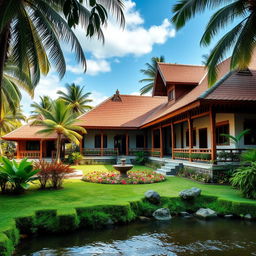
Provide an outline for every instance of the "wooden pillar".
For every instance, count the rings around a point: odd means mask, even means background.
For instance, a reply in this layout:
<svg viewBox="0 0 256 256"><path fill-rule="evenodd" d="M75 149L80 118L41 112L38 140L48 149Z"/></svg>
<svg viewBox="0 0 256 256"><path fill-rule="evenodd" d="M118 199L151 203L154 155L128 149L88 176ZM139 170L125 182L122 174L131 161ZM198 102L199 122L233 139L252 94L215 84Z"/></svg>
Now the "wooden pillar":
<svg viewBox="0 0 256 256"><path fill-rule="evenodd" d="M126 135L126 155L129 155L129 136L127 132Z"/></svg>
<svg viewBox="0 0 256 256"><path fill-rule="evenodd" d="M41 138L40 143L40 160L42 160L43 156L43 141Z"/></svg>
<svg viewBox="0 0 256 256"><path fill-rule="evenodd" d="M16 147L17 153L16 151L17 155L17 159L20 159L20 141L17 141L17 149Z"/></svg>
<svg viewBox="0 0 256 256"><path fill-rule="evenodd" d="M171 126L171 134L172 148L172 159L175 159L174 153L175 145L175 134L174 125L172 121Z"/></svg>
<svg viewBox="0 0 256 256"><path fill-rule="evenodd" d="M101 132L101 150L100 148L101 152L101 156L105 155L104 154L104 135L102 131Z"/></svg>
<svg viewBox="0 0 256 256"><path fill-rule="evenodd" d="M209 115L210 119L210 126L211 142L211 159L212 161L216 161L216 114L212 107L211 106Z"/></svg>
<svg viewBox="0 0 256 256"><path fill-rule="evenodd" d="M160 135L160 158L163 158L163 134L162 127L161 125L159 129Z"/></svg>
<svg viewBox="0 0 256 256"><path fill-rule="evenodd" d="M189 161L192 161L191 154L192 154L193 142L193 121L191 119L190 114L188 117L188 122L189 138Z"/></svg>

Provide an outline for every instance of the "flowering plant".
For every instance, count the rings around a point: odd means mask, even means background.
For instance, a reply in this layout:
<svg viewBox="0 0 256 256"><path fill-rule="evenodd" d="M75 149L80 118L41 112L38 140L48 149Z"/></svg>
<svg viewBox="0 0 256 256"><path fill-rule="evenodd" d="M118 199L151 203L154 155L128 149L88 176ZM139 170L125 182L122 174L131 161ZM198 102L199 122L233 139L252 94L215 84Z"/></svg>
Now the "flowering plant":
<svg viewBox="0 0 256 256"><path fill-rule="evenodd" d="M130 171L127 173L128 177L126 178L122 177L119 172L114 171L112 172L106 172L94 171L87 174L83 177L83 180L87 182L99 183L104 184L148 184L153 183L160 182L165 180L165 176L150 170L144 170L142 171Z"/></svg>

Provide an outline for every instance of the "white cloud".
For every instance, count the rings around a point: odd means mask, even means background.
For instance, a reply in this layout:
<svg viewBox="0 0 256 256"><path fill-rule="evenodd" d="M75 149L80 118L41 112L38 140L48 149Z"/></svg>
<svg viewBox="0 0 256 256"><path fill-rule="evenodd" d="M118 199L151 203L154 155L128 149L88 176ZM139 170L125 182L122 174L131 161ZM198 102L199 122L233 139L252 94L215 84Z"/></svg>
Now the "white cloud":
<svg viewBox="0 0 256 256"><path fill-rule="evenodd" d="M125 12L126 21L126 25L125 29L120 28L118 24L111 20L108 22L108 26L104 27L103 30L105 37L105 42L104 46L100 41L93 39L88 40L85 36L84 30L78 27L75 31L82 45L85 52L89 52L95 57L99 59L103 59L115 57L122 57L130 54L138 56L150 53L152 49L155 44L163 44L170 38L175 36L175 30L167 19L163 20L162 24L158 25L154 25L148 28L144 28L144 20L141 15L136 9L136 3L131 0L126 0L125 3L126 7Z"/></svg>
<svg viewBox="0 0 256 256"><path fill-rule="evenodd" d="M137 91L135 92L130 93L130 95L140 96L141 95L140 92ZM143 95L144 96L152 96L152 92L149 92Z"/></svg>
<svg viewBox="0 0 256 256"><path fill-rule="evenodd" d="M90 59L88 60L87 61L87 69L86 74L89 75L94 76L100 73L110 72L111 71L111 67L109 62L105 60L94 60ZM67 71L69 71L75 74L83 74L84 72L84 71L81 65L71 66L72 65L67 65Z"/></svg>

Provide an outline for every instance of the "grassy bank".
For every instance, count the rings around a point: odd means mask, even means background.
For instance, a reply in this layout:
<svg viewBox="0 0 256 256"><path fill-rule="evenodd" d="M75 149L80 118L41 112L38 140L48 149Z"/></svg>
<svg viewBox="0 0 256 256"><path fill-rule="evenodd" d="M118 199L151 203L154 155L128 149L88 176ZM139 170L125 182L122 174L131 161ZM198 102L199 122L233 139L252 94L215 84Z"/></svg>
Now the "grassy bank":
<svg viewBox="0 0 256 256"><path fill-rule="evenodd" d="M13 250L13 244L17 243L18 232L15 226L15 220L17 220L18 226L23 232L58 232L70 230L88 225L94 226L93 220L97 220L97 224L112 217L117 222L126 222L131 220L140 214L147 214L154 210L155 207L141 202L145 192L150 189L157 191L163 197L162 206L168 207L174 212L189 209L194 210L199 207L203 207L208 206L220 212L242 214L250 213L256 217L256 201L242 198L239 191L233 189L229 186L209 185L200 184L178 177L170 177L165 182L152 184L140 185L108 185L87 183L77 180L67 180L64 184L64 189L58 190L38 190L38 185L33 185L24 195L0 195L0 207L1 211L0 220L0 255L10 255L9 251ZM201 188L203 197L194 204L186 204L177 197L180 190L195 187ZM77 168L85 172L99 170L111 170L112 166L80 166ZM9 248L6 253L2 253L3 248ZM145 169L145 167L136 167L136 169ZM132 204L129 202L137 202Z"/></svg>

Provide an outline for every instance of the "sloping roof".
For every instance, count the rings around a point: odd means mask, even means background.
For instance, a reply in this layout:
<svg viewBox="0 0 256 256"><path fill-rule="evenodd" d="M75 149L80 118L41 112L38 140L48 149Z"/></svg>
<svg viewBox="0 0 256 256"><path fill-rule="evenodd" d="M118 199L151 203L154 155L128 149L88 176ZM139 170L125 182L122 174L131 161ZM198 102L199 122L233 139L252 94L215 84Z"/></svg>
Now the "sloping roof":
<svg viewBox="0 0 256 256"><path fill-rule="evenodd" d="M161 106L167 102L167 97L136 96L130 95L120 95L121 101L112 101L112 97L108 99L87 113L84 114L77 119L79 120L78 124L87 127L108 127L131 128L136 128L140 127L147 117L155 111Z"/></svg>
<svg viewBox="0 0 256 256"><path fill-rule="evenodd" d="M165 83L195 83L195 84L199 83L202 78L206 72L206 70L204 66L190 65L177 64L165 63L158 63L158 68L163 78Z"/></svg>
<svg viewBox="0 0 256 256"><path fill-rule="evenodd" d="M44 134L38 134L37 132L45 128L41 127L43 126L38 126L27 124L26 124L7 134L1 137L6 140L11 140L20 139L18 140L25 139L36 139L34 140L41 139L56 139L56 134L52 134L48 135Z"/></svg>

